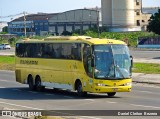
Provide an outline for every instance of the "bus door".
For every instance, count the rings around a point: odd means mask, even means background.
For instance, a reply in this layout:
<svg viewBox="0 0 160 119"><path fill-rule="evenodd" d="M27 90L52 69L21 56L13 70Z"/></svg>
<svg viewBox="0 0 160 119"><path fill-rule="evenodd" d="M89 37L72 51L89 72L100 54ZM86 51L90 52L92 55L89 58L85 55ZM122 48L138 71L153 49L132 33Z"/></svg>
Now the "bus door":
<svg viewBox="0 0 160 119"><path fill-rule="evenodd" d="M94 77L93 73L94 67L92 66L94 62L93 61L93 56L91 52L92 52L91 47L90 45L86 44L84 44L83 49L83 63L84 67L85 71L84 69L86 76L85 74L84 83L85 81L88 89L86 90L91 90L92 89L93 81L93 77Z"/></svg>

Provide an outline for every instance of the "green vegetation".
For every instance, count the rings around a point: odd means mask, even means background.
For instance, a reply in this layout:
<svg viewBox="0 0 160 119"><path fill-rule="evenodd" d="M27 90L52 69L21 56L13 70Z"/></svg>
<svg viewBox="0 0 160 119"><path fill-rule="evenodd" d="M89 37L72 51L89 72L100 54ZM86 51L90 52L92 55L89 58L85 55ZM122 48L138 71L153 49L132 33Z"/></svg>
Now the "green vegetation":
<svg viewBox="0 0 160 119"><path fill-rule="evenodd" d="M0 56L0 70L15 70L15 60L14 56Z"/></svg>
<svg viewBox="0 0 160 119"><path fill-rule="evenodd" d="M123 41L127 39L129 43L129 46L134 47L138 46L137 45L137 39L140 37L150 37L159 36L157 35L152 32L140 32L142 31L138 32L107 32L107 28L103 27L100 27L100 38L106 38L110 39L123 40ZM61 35L76 36L82 35L89 36L94 38L98 37L97 29L96 26L93 28L89 28L91 29L80 31L82 30L75 30L74 32L70 32L66 31L62 33L64 34ZM0 44L3 43L8 43L13 47L15 45L16 41L20 40L26 37L13 37L8 39L0 38ZM43 39L52 35L47 35L45 36L33 36L28 38L35 39ZM1 32L1 34L5 34L5 32Z"/></svg>
<svg viewBox="0 0 160 119"><path fill-rule="evenodd" d="M153 32L160 35L160 10L159 8L158 13L156 13L150 17L148 27L147 25L147 29L149 32Z"/></svg>
<svg viewBox="0 0 160 119"><path fill-rule="evenodd" d="M137 39L140 37L145 37L154 36L158 36L151 32L101 32L100 37L101 38L106 38L110 39L123 40L128 39L129 43L129 46L136 47L137 43ZM97 32L90 30L86 30L83 35L90 36L94 38L96 38L98 36ZM79 34L74 33L73 35L78 36Z"/></svg>
<svg viewBox="0 0 160 119"><path fill-rule="evenodd" d="M15 59L14 56L0 56L0 63L3 63L12 64L16 61L13 60Z"/></svg>
<svg viewBox="0 0 160 119"><path fill-rule="evenodd" d="M133 68L133 72L138 73L152 74L160 74L160 64L146 63L134 63Z"/></svg>

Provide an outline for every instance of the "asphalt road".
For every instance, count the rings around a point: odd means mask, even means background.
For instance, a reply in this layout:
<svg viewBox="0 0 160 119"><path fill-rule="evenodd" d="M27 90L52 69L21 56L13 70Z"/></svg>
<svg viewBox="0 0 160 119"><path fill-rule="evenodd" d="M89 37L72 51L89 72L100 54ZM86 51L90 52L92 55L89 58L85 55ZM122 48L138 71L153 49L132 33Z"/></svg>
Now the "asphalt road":
<svg viewBox="0 0 160 119"><path fill-rule="evenodd" d="M0 51L0 55L14 55L15 53L15 48L12 47L11 49L1 50Z"/></svg>
<svg viewBox="0 0 160 119"><path fill-rule="evenodd" d="M132 58L137 58L137 59L141 58L148 59L160 59L160 50L130 50L130 54L134 57Z"/></svg>
<svg viewBox="0 0 160 119"><path fill-rule="evenodd" d="M157 87L153 85L141 84L133 84L133 87L132 92L128 93L117 93L115 97L111 98L110 98L105 94L90 94L86 97L78 97L76 93L63 90L55 91L52 89L47 89L43 92L34 92L29 90L27 85L17 83L15 80L14 72L2 71L0 71L0 110L3 109L10 109L31 110L136 110L160 110L160 87ZM151 118L156 119L160 118L160 117L154 117L150 116L146 117L139 117L135 116L131 117L125 116L127 117L121 117L115 116L109 118L114 119L135 119L133 118L140 119L153 119ZM107 117L101 117L93 115L90 116L80 116L80 118L93 119L104 119Z"/></svg>

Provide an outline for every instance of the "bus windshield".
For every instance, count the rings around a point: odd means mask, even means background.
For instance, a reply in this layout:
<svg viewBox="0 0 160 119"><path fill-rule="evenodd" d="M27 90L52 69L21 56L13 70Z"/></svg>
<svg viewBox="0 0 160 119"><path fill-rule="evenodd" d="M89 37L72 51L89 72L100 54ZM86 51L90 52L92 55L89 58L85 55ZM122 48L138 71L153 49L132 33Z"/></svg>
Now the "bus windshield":
<svg viewBox="0 0 160 119"><path fill-rule="evenodd" d="M126 79L131 77L131 61L129 53L128 47L124 45L118 45L120 44L115 45L115 44L113 45L95 45L93 50L95 59L95 78L102 79Z"/></svg>

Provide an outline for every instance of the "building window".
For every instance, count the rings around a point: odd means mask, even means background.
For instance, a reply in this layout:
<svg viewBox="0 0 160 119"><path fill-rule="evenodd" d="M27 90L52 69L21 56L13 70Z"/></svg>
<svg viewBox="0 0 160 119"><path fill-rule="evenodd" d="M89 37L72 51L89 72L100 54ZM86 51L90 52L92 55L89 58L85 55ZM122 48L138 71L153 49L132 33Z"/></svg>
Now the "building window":
<svg viewBox="0 0 160 119"><path fill-rule="evenodd" d="M136 0L136 5L139 6L140 4L140 0Z"/></svg>
<svg viewBox="0 0 160 119"><path fill-rule="evenodd" d="M143 24L145 21L146 20L142 20Z"/></svg>
<svg viewBox="0 0 160 119"><path fill-rule="evenodd" d="M48 25L48 23L44 23L44 25Z"/></svg>
<svg viewBox="0 0 160 119"><path fill-rule="evenodd" d="M136 15L140 15L140 14L139 10L137 13L136 11Z"/></svg>
<svg viewBox="0 0 160 119"><path fill-rule="evenodd" d="M40 26L43 26L43 23L40 23Z"/></svg>
<svg viewBox="0 0 160 119"><path fill-rule="evenodd" d="M37 23L35 23L35 25L40 25Z"/></svg>
<svg viewBox="0 0 160 119"><path fill-rule="evenodd" d="M140 20L137 20L137 26L140 26Z"/></svg>

